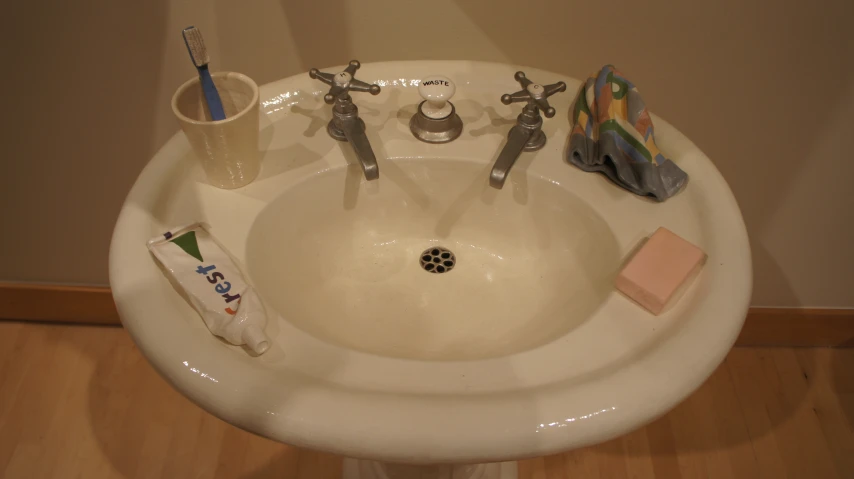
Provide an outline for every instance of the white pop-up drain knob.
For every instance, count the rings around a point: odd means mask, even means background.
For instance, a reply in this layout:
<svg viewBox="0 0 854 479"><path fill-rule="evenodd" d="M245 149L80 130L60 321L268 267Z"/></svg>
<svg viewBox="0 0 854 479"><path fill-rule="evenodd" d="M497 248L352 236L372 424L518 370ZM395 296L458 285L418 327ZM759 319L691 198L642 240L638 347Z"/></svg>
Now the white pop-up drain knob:
<svg viewBox="0 0 854 479"><path fill-rule="evenodd" d="M418 90L420 95L425 101L421 107L422 113L429 118L434 119L440 119L448 117L451 113L453 108L449 101L453 96L455 92L455 85L449 78L437 75L426 77L420 82Z"/></svg>

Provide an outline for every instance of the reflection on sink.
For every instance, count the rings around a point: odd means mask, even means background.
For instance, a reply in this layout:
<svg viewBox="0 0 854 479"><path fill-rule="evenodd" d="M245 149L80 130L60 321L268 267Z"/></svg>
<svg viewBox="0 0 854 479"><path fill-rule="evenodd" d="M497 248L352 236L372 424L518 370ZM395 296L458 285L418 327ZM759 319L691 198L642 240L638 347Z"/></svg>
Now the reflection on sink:
<svg viewBox="0 0 854 479"><path fill-rule="evenodd" d="M412 159L396 161L411 182L396 182L382 177L377 189L364 184L355 199L355 207L347 209L341 199L349 168L336 168L297 184L272 201L258 216L249 234L246 262L249 274L262 296L286 320L318 338L343 346L381 355L417 359L474 359L505 355L537 347L561 336L586 320L608 296L620 256L617 243L606 222L582 200L560 186L543 179L529 179L527 204L518 204L511 195L500 195L488 186L482 165L462 160ZM439 275L426 273L418 263L422 252L437 244L453 251L458 259L453 271Z"/></svg>

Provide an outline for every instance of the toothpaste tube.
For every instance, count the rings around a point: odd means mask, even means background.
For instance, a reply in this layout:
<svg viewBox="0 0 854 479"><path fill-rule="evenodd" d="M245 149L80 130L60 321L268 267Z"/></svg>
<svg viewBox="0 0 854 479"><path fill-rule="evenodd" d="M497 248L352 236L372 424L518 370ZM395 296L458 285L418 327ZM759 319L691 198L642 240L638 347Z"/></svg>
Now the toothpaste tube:
<svg viewBox="0 0 854 479"><path fill-rule="evenodd" d="M264 331L266 316L262 303L253 288L246 283L242 275L230 257L211 236L203 224L197 223L171 230L149 241L146 246L171 275L171 279L184 291L191 304L202 317L208 328L212 333L235 345L246 345L259 355L268 349L270 342Z"/></svg>

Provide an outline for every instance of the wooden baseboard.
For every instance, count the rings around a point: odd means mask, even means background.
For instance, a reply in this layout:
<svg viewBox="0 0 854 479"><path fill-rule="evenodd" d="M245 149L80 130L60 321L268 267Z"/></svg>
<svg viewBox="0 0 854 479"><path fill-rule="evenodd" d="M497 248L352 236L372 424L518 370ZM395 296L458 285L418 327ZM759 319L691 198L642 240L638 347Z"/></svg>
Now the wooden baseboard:
<svg viewBox="0 0 854 479"><path fill-rule="evenodd" d="M736 345L740 346L833 347L854 347L854 309L776 308L751 308ZM0 283L0 320L22 320L69 323L121 325L109 288L10 283Z"/></svg>
<svg viewBox="0 0 854 479"><path fill-rule="evenodd" d="M854 347L854 309L804 308L751 308L736 344L742 346L835 347Z"/></svg>
<svg viewBox="0 0 854 479"><path fill-rule="evenodd" d="M115 306L110 289L106 287L92 287L15 283L0 283L0 320L15 320L91 324L121 325Z"/></svg>

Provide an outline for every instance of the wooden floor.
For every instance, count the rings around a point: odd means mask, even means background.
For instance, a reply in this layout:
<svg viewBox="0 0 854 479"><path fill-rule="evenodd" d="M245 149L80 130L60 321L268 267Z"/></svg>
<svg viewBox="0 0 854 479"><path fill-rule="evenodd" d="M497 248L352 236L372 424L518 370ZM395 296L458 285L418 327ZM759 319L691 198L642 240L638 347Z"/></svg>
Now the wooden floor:
<svg viewBox="0 0 854 479"><path fill-rule="evenodd" d="M340 477L341 458L281 445L236 429L206 413L172 390L148 365L122 329L109 327L63 326L0 322L0 478L237 478L241 479L292 478L320 479ZM618 478L854 478L854 349L780 349L736 349L701 389L666 416L640 430L597 447L520 462L520 479Z"/></svg>

